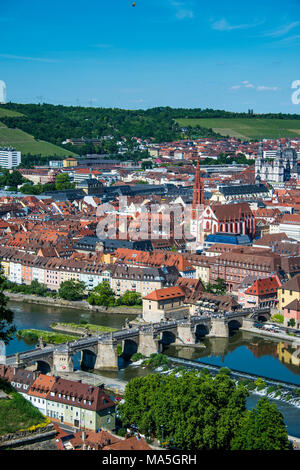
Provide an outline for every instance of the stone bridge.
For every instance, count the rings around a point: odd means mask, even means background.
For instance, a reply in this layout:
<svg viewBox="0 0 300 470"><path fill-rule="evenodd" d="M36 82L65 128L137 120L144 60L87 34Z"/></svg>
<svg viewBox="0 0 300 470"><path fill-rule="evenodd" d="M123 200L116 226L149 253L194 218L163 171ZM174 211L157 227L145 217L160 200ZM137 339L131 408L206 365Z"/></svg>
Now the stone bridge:
<svg viewBox="0 0 300 470"><path fill-rule="evenodd" d="M28 367L34 365L39 369L56 374L62 372L69 372L74 370L73 359L74 354L81 352L81 366L85 368L104 370L118 370L118 344L122 349L122 356L129 359L136 352L140 353L147 357L154 353L161 352L165 345L173 344L182 346L196 344L199 339L207 335L213 337L228 337L230 329L243 327L250 328L256 320L268 320L270 316L270 309L249 309L223 315L197 315L191 316L187 319L168 321L125 329L111 333L102 334L98 336L84 337L77 340L59 345L48 345L44 348L42 344L35 349L5 357L5 364L19 367Z"/></svg>

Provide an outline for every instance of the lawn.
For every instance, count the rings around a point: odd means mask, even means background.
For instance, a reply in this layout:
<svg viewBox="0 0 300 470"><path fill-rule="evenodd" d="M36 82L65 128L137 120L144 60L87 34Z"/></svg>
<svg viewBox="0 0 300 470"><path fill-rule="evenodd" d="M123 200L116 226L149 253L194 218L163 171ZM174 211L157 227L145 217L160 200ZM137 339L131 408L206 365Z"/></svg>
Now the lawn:
<svg viewBox="0 0 300 470"><path fill-rule="evenodd" d="M0 379L0 390L3 390L10 398L0 400L0 436L10 433L13 433L22 429L28 429L29 427L43 424L47 425L46 417L41 414L37 408L36 408L20 394L13 389L8 383Z"/></svg>
<svg viewBox="0 0 300 470"><path fill-rule="evenodd" d="M183 118L181 119L176 119L176 121L179 125L184 127L189 126L199 126L207 128L211 128L216 132L222 135L227 136L236 137L242 139L250 139L271 138L275 139L281 137L285 137L289 138L296 137L300 138L300 120L290 120L255 118L248 119L246 118L228 119L224 118L196 119Z"/></svg>
<svg viewBox="0 0 300 470"><path fill-rule="evenodd" d="M18 112L7 109L1 107L1 104L0 106L0 120L3 117L19 117L24 116L23 114Z"/></svg>
<svg viewBox="0 0 300 470"><path fill-rule="evenodd" d="M19 129L15 129L7 128L4 124L0 122L0 146L11 146L25 154L29 153L38 155L40 154L46 156L56 156L76 155L68 150L57 146L51 143L45 141L39 140L35 140L33 136Z"/></svg>
<svg viewBox="0 0 300 470"><path fill-rule="evenodd" d="M77 329L83 329L88 328L90 331L95 332L100 332L104 333L116 331L118 330L115 328L97 325L93 324L85 323L80 324L76 323L63 323L61 322L57 324L55 323L50 326L55 326L59 327L60 326L64 327L69 327Z"/></svg>
<svg viewBox="0 0 300 470"><path fill-rule="evenodd" d="M66 334L54 332L50 332L45 330L30 329L24 330L26 329L17 331L17 337L22 339L29 344L33 344L37 343L40 337L47 343L54 344L59 344L64 343L68 341L72 341L79 338L76 336Z"/></svg>

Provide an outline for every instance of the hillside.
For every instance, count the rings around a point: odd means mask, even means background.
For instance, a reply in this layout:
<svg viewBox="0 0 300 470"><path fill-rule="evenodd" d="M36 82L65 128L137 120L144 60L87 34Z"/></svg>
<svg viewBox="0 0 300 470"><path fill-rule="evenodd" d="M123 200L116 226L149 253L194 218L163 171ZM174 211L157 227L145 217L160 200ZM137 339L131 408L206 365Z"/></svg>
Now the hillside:
<svg viewBox="0 0 300 470"><path fill-rule="evenodd" d="M42 139L36 139L30 134L16 127L8 128L4 122L0 122L0 147L4 146L13 147L24 154L33 154L45 156L73 156L76 154L71 151ZM5 108L4 105L0 105L0 121L11 118L16 118L17 119L26 118L23 113Z"/></svg>
<svg viewBox="0 0 300 470"><path fill-rule="evenodd" d="M31 135L19 129L13 129L7 128L4 124L0 122L0 147L13 147L24 154L40 154L44 156L57 156L76 155L68 150L57 146L51 143L41 140L37 140Z"/></svg>
<svg viewBox="0 0 300 470"><path fill-rule="evenodd" d="M48 424L47 418L27 400L20 394L13 389L8 383L1 379L0 380L0 390L6 394L8 397L0 400L0 436L10 433L13 433L22 429L27 429L33 426L44 425Z"/></svg>
<svg viewBox="0 0 300 470"><path fill-rule="evenodd" d="M114 108L104 108L54 105L46 104L25 104L9 103L0 107L0 145L11 145L21 150L24 154L29 153L33 155L39 154L52 156L75 155L74 150L80 154L95 153L103 153L114 154L118 149L117 142L123 138L127 139L128 154L123 158L130 158L132 147L132 137L151 140L159 143L183 139L202 138L221 138L228 135L244 140L265 138L300 137L300 114L262 114L237 113L219 110L196 108L192 109L160 107L143 110L130 110ZM62 142L69 138L82 138L101 140L95 146L89 143L76 149L70 144L64 146Z"/></svg>
<svg viewBox="0 0 300 470"><path fill-rule="evenodd" d="M234 137L242 139L278 138L282 137L291 138L300 138L300 120L294 119L259 118L207 118L209 119L201 118L182 118L175 121L181 126L185 127L189 126L194 127L201 126L199 127L210 128L216 133L226 136Z"/></svg>

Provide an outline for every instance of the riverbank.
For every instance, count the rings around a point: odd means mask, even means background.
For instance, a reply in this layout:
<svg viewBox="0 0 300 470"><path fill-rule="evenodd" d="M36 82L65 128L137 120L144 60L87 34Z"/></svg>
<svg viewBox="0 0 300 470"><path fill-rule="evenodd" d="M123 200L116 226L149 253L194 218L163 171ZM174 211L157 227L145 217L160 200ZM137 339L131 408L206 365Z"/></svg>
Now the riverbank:
<svg viewBox="0 0 300 470"><path fill-rule="evenodd" d="M284 333L276 333L253 327L249 328L241 327L240 330L245 331L246 331L264 336L269 337L276 340L281 341L283 340L287 342L291 342L294 348L295 347L296 348L300 346L300 338L296 336L292 336Z"/></svg>
<svg viewBox="0 0 300 470"><path fill-rule="evenodd" d="M44 297L33 295L29 295L17 293L13 293L9 291L5 291L5 294L10 300L18 302L39 304L47 306L56 307L62 307L75 309L86 310L91 312L95 312L111 314L116 314L129 315L136 316L142 313L142 309L137 307L131 307L123 306L115 307L95 306L91 305L86 301L69 301L62 299L54 299L50 297Z"/></svg>
<svg viewBox="0 0 300 470"><path fill-rule="evenodd" d="M86 323L84 324L62 323L53 323L51 326L52 329L61 332L74 334L82 336L86 335L88 333L94 334L104 333L108 333L113 332L118 330L115 328L108 327Z"/></svg>

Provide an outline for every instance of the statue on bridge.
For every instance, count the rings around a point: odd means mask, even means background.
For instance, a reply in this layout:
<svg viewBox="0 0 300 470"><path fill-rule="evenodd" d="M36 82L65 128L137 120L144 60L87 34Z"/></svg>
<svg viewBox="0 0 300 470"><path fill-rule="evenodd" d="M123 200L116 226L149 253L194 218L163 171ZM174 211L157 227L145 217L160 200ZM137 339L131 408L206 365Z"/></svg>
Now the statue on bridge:
<svg viewBox="0 0 300 470"><path fill-rule="evenodd" d="M128 318L125 318L125 328L127 329L131 328L131 326L130 322Z"/></svg>

